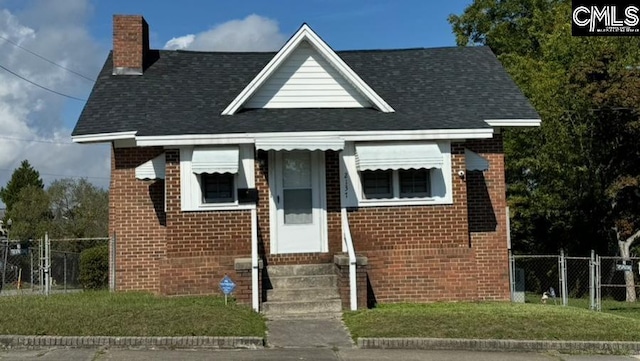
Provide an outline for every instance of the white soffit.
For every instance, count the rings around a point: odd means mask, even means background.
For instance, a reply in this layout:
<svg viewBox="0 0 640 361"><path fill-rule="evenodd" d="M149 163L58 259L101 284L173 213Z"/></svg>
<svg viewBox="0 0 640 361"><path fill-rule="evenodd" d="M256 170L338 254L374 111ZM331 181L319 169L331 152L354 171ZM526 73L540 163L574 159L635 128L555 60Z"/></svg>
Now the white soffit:
<svg viewBox="0 0 640 361"><path fill-rule="evenodd" d="M258 74L223 111L221 115L233 115L253 96L290 56L304 41L308 42L326 61L378 110L384 112L394 112L394 109L388 104L370 87L306 24L303 24L300 28L261 71Z"/></svg>
<svg viewBox="0 0 640 361"><path fill-rule="evenodd" d="M338 151L344 149L344 140L339 138L267 138L263 139L256 139L255 145L257 150L272 150L279 151L284 150L288 151L293 150L308 150L312 151L317 150L323 151L330 150Z"/></svg>
<svg viewBox="0 0 640 361"><path fill-rule="evenodd" d="M192 158L192 172L196 174L230 173L234 174L238 172L239 162L239 146L226 146L224 147L200 147L194 148Z"/></svg>
<svg viewBox="0 0 640 361"><path fill-rule="evenodd" d="M144 163L139 166L135 168L135 174L137 179L146 180L161 179L165 179L165 155L164 153Z"/></svg>
<svg viewBox="0 0 640 361"><path fill-rule="evenodd" d="M488 160L474 152L467 149L465 149L465 157L466 169L469 171L485 171L489 169L489 164Z"/></svg>
<svg viewBox="0 0 640 361"><path fill-rule="evenodd" d="M378 170L419 169L442 168L444 158L437 143L427 142L367 142L365 143L356 143L356 163L358 170Z"/></svg>

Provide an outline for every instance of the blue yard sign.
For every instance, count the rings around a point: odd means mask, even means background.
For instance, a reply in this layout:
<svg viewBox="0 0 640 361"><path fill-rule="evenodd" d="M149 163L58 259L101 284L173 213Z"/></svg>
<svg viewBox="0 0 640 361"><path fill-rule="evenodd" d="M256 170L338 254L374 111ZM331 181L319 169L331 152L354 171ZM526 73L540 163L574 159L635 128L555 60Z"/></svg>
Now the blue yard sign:
<svg viewBox="0 0 640 361"><path fill-rule="evenodd" d="M225 304L227 304L227 296L232 293L235 289L236 285L231 279L228 275L225 275L220 282L219 287L221 289L225 296Z"/></svg>

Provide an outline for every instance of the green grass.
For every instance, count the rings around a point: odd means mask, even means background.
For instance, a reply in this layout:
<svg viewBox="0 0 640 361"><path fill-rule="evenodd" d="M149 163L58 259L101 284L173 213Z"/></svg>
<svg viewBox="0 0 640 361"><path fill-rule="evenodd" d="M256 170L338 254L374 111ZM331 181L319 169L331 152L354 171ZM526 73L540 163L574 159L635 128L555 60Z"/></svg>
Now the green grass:
<svg viewBox="0 0 640 361"><path fill-rule="evenodd" d="M354 339L361 337L422 337L445 338L503 339L566 340L637 341L640 337L640 325L638 321L640 310L629 308L616 314L600 313L581 308L534 304L490 303L434 303L421 305L407 304L382 305L375 309L345 313L344 320ZM622 316L625 312L630 313L635 312L635 317Z"/></svg>
<svg viewBox="0 0 640 361"><path fill-rule="evenodd" d="M266 328L263 317L246 306L238 305L231 302L225 306L223 298L208 296L162 297L143 293L82 292L74 294L62 294L47 296L16 296L0 297L0 334L28 335L95 336L264 336Z"/></svg>

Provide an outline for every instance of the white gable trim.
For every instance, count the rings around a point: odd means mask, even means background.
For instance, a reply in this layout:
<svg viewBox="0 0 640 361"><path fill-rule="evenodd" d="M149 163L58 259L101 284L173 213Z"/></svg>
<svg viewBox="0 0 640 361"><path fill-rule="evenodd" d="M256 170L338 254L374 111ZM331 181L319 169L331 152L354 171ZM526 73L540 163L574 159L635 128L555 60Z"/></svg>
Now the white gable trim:
<svg viewBox="0 0 640 361"><path fill-rule="evenodd" d="M485 120L486 123L493 127L539 127L541 124L541 119L491 119L489 120Z"/></svg>
<svg viewBox="0 0 640 361"><path fill-rule="evenodd" d="M378 110L388 113L395 110L388 104L376 93L306 24L303 24L300 28L272 59L226 108L221 115L233 115L246 103L289 56L300 44L304 40L308 41L327 61L375 106Z"/></svg>

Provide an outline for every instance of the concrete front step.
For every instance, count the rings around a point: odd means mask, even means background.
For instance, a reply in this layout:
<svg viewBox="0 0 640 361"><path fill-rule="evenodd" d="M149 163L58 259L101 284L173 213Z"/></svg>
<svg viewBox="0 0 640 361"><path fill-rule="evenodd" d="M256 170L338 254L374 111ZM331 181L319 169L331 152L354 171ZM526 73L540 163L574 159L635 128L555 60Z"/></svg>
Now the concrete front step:
<svg viewBox="0 0 640 361"><path fill-rule="evenodd" d="M324 288L319 288L314 288L281 289L273 289L267 290L267 301L308 301L332 299L336 299L340 297L336 287Z"/></svg>
<svg viewBox="0 0 640 361"><path fill-rule="evenodd" d="M283 265L269 266L267 267L268 273L270 277L289 276L317 275L333 275L335 272L334 268L335 268L334 264L330 263L328 264L315 264L293 265Z"/></svg>
<svg viewBox="0 0 640 361"><path fill-rule="evenodd" d="M305 301L271 301L263 303L263 311L267 316L296 315L304 315L322 313L337 313L342 311L342 303L340 299L331 299L329 300Z"/></svg>
<svg viewBox="0 0 640 361"><path fill-rule="evenodd" d="M333 288L337 287L337 275L315 275L293 276L277 276L275 277L270 275L269 278L273 289L290 289L313 288Z"/></svg>

